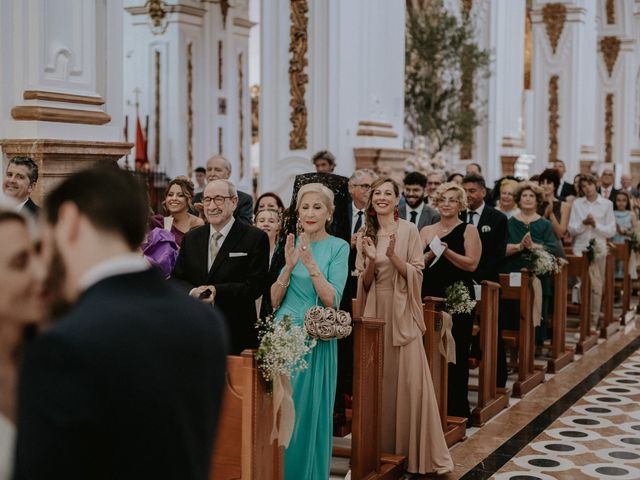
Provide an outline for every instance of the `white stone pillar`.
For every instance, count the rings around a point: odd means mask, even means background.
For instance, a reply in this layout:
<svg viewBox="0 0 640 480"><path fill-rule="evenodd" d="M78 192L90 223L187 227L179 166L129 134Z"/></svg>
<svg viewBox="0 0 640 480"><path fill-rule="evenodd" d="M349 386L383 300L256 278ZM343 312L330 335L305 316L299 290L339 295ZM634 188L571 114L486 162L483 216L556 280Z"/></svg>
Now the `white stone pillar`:
<svg viewBox="0 0 640 480"><path fill-rule="evenodd" d="M93 161L104 159L118 159L129 151L130 146L123 142L122 79L122 0L0 0L0 86L0 139L5 165L8 158L18 155L29 155L38 162L41 176L34 195L37 201L56 179Z"/></svg>

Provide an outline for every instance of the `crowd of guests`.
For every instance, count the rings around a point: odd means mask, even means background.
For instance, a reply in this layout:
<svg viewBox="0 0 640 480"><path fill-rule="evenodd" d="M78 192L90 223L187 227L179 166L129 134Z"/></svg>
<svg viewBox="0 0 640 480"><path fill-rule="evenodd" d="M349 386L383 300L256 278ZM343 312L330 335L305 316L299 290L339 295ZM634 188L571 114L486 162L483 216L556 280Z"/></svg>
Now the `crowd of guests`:
<svg viewBox="0 0 640 480"><path fill-rule="evenodd" d="M217 155L196 171L197 187L186 176L169 181L163 200L163 211L149 214L148 201L130 175L117 169L92 169L72 176L50 194L44 206L42 242L31 235L28 220L39 212L29 196L37 182L37 165L31 159L18 157L9 162L2 190L15 204L0 208L0 238L13 247L3 250L0 302L3 362L0 368L0 441L7 443L17 422L16 478L146 478L146 467L164 478L205 478L222 392L225 353L236 354L258 346L256 318L273 313L276 322L286 316L302 327L305 312L314 305L349 309L353 298L360 314L385 320L384 346L382 450L407 456L409 473L445 473L454 469L442 430L422 337L425 330L421 303L424 295L444 297L447 286L460 281L473 299L474 285L486 280L498 282L500 272L515 272L528 265L527 253L540 248L559 258L566 248L583 255L591 243L622 242L635 235L640 196L625 174L620 189L613 188L613 172L605 168L599 177L584 173L571 183L565 182L562 161L525 181L511 176L502 178L489 190L478 164L469 165L466 172L409 172L400 185L385 172L358 169L347 179L334 174L335 157L326 150L313 155L316 174L297 177L290 207L274 192L265 192L255 200L230 182L231 163ZM285 456L285 479L325 479L329 477L334 421L344 421L344 407L350 396L351 339L319 341L306 359L309 368L292 376L295 425ZM448 414L466 418L471 416L468 398L468 360L474 349L472 314L454 314L452 328L457 362L449 364ZM549 334L551 278L541 278L543 297L535 337L541 353ZM514 304L501 303L499 328L517 328L518 314ZM497 384L504 387L508 374L505 350L499 334ZM24 328L46 318L45 307L57 317L23 349L34 328ZM599 323L601 292L595 284L592 294L593 327ZM594 259L593 274L604 278L604 259ZM117 438L125 427L136 432L126 441ZM18 363L22 365L17 409L16 388ZM132 456L143 450L139 464ZM18 299L29 307L16 308Z"/></svg>

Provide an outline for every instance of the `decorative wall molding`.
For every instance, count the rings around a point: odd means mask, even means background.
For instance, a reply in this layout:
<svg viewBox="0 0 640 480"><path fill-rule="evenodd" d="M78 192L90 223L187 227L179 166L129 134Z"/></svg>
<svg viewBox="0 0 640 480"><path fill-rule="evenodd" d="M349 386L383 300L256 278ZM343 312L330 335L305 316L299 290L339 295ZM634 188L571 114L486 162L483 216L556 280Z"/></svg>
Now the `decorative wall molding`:
<svg viewBox="0 0 640 480"><path fill-rule="evenodd" d="M219 0L220 8L221 12L223 29L226 29L226 22L230 5L229 0Z"/></svg>
<svg viewBox="0 0 640 480"><path fill-rule="evenodd" d="M558 94L559 86L558 88L559 76L554 74L549 81L549 102L548 106L549 120L549 155L548 162L553 162L558 159L558 139L559 117L559 98Z"/></svg>
<svg viewBox="0 0 640 480"><path fill-rule="evenodd" d="M554 54L555 54L567 17L567 8L564 4L558 3L549 3L544 6L542 10L543 20L545 24L547 35Z"/></svg>
<svg viewBox="0 0 640 480"><path fill-rule="evenodd" d="M365 121L360 121L359 120L358 125L364 127L373 127L388 128L390 129L394 127L391 123L374 121L364 120Z"/></svg>
<svg viewBox="0 0 640 480"><path fill-rule="evenodd" d="M155 97L154 120L154 146L155 164L159 166L160 160L160 130L161 96L161 76L160 72L161 64L161 53L157 49L155 52Z"/></svg>
<svg viewBox="0 0 640 480"><path fill-rule="evenodd" d="M238 137L239 143L239 178L244 178L244 150L243 146L244 140L244 82L243 59L243 54L241 51L238 55L238 94L239 128L239 133Z"/></svg>
<svg viewBox="0 0 640 480"><path fill-rule="evenodd" d="M306 57L308 48L308 5L307 0L290 0L290 18L291 22L289 51L291 55L289 63L290 104L291 108L290 121L292 126L289 137L289 150L307 149L307 109L305 101L305 94L308 77L305 71L308 61Z"/></svg>
<svg viewBox="0 0 640 480"><path fill-rule="evenodd" d="M189 42L187 45L187 176L191 179L193 168L193 43Z"/></svg>
<svg viewBox="0 0 640 480"><path fill-rule="evenodd" d="M218 63L217 61L218 67L218 89L221 90L223 89L223 41L219 39L218 44L218 53L217 51L218 57Z"/></svg>
<svg viewBox="0 0 640 480"><path fill-rule="evenodd" d="M111 121L111 117L104 112L52 107L36 106L14 106L11 111L11 115L14 120L37 121L41 121L82 124L98 125L102 125Z"/></svg>
<svg viewBox="0 0 640 480"><path fill-rule="evenodd" d="M605 126L604 130L605 146L605 155L604 162L613 162L613 146L614 124L613 108L614 108L614 93L610 93L606 95L605 102Z"/></svg>
<svg viewBox="0 0 640 480"><path fill-rule="evenodd" d="M233 20L233 25L239 27L249 29L256 25L257 24L256 22L252 22L251 20L239 17L235 17Z"/></svg>
<svg viewBox="0 0 640 480"><path fill-rule="evenodd" d="M615 24L615 0L606 0L606 18L607 24L611 25Z"/></svg>
<svg viewBox="0 0 640 480"><path fill-rule="evenodd" d="M90 96L64 93L58 92L39 90L25 90L22 97L26 100L36 100L51 101L69 103L91 105L99 106L104 104L105 100L99 96Z"/></svg>
<svg viewBox="0 0 640 480"><path fill-rule="evenodd" d="M223 155L224 154L223 143L223 129L222 127L218 127L218 153L219 155Z"/></svg>
<svg viewBox="0 0 640 480"><path fill-rule="evenodd" d="M606 36L601 38L600 43L600 50L602 55L610 78L611 76L620 51L621 45L620 39L614 36Z"/></svg>

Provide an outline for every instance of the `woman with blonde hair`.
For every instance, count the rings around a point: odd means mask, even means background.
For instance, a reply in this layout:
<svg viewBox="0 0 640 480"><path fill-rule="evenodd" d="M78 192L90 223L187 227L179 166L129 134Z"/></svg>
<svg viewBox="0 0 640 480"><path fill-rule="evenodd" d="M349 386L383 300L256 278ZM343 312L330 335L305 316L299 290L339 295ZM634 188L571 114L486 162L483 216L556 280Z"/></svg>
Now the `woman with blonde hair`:
<svg viewBox="0 0 640 480"><path fill-rule="evenodd" d="M496 209L504 214L509 218L518 213L519 211L514 200L514 193L519 183L517 180L510 178L504 178L498 182L498 200L496 205Z"/></svg>
<svg viewBox="0 0 640 480"><path fill-rule="evenodd" d="M425 331L420 293L424 263L420 236L415 225L398 217L399 185L388 177L380 177L372 183L368 203L365 209L365 228L357 240L356 269L359 273L358 285L357 310L364 316L384 319L387 324L385 329L382 406L382 451L408 456L407 472L420 474L433 473L443 474L453 470L453 464L445 441L422 337Z"/></svg>

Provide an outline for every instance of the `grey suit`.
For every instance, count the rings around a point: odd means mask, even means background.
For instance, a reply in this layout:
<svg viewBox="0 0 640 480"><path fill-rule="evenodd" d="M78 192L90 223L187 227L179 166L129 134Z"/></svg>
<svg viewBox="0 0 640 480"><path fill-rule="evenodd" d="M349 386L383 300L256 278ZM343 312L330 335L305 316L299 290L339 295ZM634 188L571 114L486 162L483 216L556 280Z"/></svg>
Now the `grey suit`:
<svg viewBox="0 0 640 480"><path fill-rule="evenodd" d="M423 203L423 207L421 213L419 217L417 227L420 231L423 227L437 223L440 219L440 216L437 210ZM407 219L407 206L406 204L399 207L399 216L403 219Z"/></svg>

